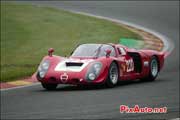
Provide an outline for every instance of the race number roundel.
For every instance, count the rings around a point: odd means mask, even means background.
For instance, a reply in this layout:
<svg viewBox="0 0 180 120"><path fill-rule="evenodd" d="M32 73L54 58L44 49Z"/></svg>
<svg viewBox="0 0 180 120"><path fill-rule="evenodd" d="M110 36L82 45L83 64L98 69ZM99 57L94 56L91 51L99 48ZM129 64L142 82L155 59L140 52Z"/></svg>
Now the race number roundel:
<svg viewBox="0 0 180 120"><path fill-rule="evenodd" d="M125 70L128 72L130 72L134 70L134 63L132 58L125 61L126 63L127 68L126 66L127 69Z"/></svg>

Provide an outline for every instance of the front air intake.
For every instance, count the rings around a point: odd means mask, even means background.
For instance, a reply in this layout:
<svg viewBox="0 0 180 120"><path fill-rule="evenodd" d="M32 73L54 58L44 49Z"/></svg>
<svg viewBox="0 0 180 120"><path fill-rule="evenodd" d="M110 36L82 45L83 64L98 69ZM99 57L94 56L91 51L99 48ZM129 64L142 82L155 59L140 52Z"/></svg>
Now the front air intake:
<svg viewBox="0 0 180 120"><path fill-rule="evenodd" d="M84 64L82 63L70 62L66 62L66 64L67 68L69 66L82 66Z"/></svg>

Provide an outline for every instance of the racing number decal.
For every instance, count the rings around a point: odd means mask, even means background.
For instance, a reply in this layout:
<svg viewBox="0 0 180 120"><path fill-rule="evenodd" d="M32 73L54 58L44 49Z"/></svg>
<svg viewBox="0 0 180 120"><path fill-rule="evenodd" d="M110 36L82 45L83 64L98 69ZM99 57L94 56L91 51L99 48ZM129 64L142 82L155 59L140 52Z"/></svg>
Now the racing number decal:
<svg viewBox="0 0 180 120"><path fill-rule="evenodd" d="M133 59L130 59L125 61L126 62L127 70L125 71L130 72L134 70L134 64Z"/></svg>

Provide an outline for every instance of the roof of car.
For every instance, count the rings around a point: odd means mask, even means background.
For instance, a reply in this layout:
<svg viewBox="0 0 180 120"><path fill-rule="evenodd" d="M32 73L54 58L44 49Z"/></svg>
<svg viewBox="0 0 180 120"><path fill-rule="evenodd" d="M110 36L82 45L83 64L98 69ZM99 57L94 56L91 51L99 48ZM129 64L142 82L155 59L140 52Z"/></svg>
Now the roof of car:
<svg viewBox="0 0 180 120"><path fill-rule="evenodd" d="M127 49L129 48L125 46L120 44L110 43L101 43L103 44L100 43L84 43L86 44L90 44L103 45L104 44L105 45L110 45L114 47L124 47L122 48ZM82 43L81 45L83 45Z"/></svg>

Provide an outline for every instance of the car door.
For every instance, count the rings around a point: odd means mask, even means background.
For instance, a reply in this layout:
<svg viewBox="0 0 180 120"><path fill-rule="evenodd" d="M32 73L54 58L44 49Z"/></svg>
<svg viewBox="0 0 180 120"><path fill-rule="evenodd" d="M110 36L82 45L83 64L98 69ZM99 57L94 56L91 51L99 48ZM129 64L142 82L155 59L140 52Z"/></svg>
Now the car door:
<svg viewBox="0 0 180 120"><path fill-rule="evenodd" d="M127 54L126 50L122 47L118 47L117 49L118 53L118 59L120 59L121 63L121 69L120 67L122 79L127 79L134 71L134 63L132 57Z"/></svg>

